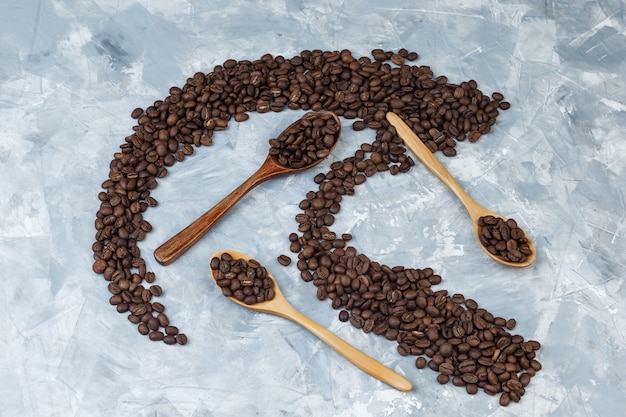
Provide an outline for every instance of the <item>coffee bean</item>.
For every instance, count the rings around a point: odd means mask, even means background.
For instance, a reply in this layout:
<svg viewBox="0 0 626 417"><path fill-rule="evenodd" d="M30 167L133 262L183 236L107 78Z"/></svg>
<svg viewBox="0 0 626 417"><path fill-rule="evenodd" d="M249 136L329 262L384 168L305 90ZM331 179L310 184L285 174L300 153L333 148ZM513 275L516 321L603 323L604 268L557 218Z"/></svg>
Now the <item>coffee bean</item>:
<svg viewBox="0 0 626 417"><path fill-rule="evenodd" d="M107 267L107 263L103 259L99 259L95 261L93 265L93 270L94 272L99 274L104 272Z"/></svg>
<svg viewBox="0 0 626 417"><path fill-rule="evenodd" d="M175 338L177 343L181 345L186 345L188 341L188 339L186 335L182 333L180 333L175 336Z"/></svg>
<svg viewBox="0 0 626 417"><path fill-rule="evenodd" d="M164 336L163 332L159 331L153 331L149 333L149 339L153 341L162 341L164 337Z"/></svg>
<svg viewBox="0 0 626 417"><path fill-rule="evenodd" d="M138 329L139 333L143 335L147 335L150 331L148 327L145 323L141 323L140 325L139 323Z"/></svg>
<svg viewBox="0 0 626 417"><path fill-rule="evenodd" d="M415 363L416 368L420 369L424 369L427 365L427 362L425 358L420 356L421 357L416 358Z"/></svg>
<svg viewBox="0 0 626 417"><path fill-rule="evenodd" d="M506 321L506 327L510 330L514 329L516 325L516 320L512 318Z"/></svg>
<svg viewBox="0 0 626 417"><path fill-rule="evenodd" d="M157 320L159 321L160 326L165 327L169 325L169 320L167 316L163 313L159 313L157 316Z"/></svg>
<svg viewBox="0 0 626 417"><path fill-rule="evenodd" d="M159 320L155 317L151 317L147 322L147 325L149 329L155 331L159 329L160 325L160 324Z"/></svg>
<svg viewBox="0 0 626 417"><path fill-rule="evenodd" d="M143 109L139 108L136 108L132 111L131 116L134 119L138 119L143 113L144 112Z"/></svg>
<svg viewBox="0 0 626 417"><path fill-rule="evenodd" d="M339 314L339 320L342 322L347 322L349 319L349 312L345 310L341 310Z"/></svg>
<svg viewBox="0 0 626 417"><path fill-rule="evenodd" d="M277 260L281 265L286 266L291 264L291 258L288 256L283 254L278 257Z"/></svg>
<svg viewBox="0 0 626 417"><path fill-rule="evenodd" d="M168 335L166 334L162 339L164 343L168 345L172 345L176 344L176 337L173 335Z"/></svg>
<svg viewBox="0 0 626 417"><path fill-rule="evenodd" d="M442 373L438 375L437 380L440 384L444 385L448 383L450 379L450 374L446 374ZM439 368L441 372L441 365Z"/></svg>
<svg viewBox="0 0 626 417"><path fill-rule="evenodd" d="M445 362L439 365L439 372L442 374L447 375L451 375L453 374L455 369L452 363L446 362Z"/></svg>
<svg viewBox="0 0 626 417"><path fill-rule="evenodd" d="M471 395L475 395L478 391L478 385L474 383L468 383L464 386L466 387L466 392Z"/></svg>

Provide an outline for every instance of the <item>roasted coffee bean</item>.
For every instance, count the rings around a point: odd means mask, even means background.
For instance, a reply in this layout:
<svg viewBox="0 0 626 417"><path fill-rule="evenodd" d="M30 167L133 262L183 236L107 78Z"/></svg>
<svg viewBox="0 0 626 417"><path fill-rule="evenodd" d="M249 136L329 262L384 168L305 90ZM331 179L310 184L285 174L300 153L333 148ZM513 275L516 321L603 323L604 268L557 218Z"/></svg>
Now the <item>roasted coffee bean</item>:
<svg viewBox="0 0 626 417"><path fill-rule="evenodd" d="M339 314L339 320L342 322L347 322L349 319L349 312L346 310L341 310Z"/></svg>
<svg viewBox="0 0 626 417"><path fill-rule="evenodd" d="M424 369L427 365L427 361L424 357L420 356L421 357L416 358L415 363L416 368L420 369Z"/></svg>
<svg viewBox="0 0 626 417"><path fill-rule="evenodd" d="M453 363L445 362L439 365L439 371L441 374L448 375L452 375L454 372L454 366L451 364Z"/></svg>
<svg viewBox="0 0 626 417"><path fill-rule="evenodd" d="M286 266L291 264L291 258L288 256L283 254L278 257L277 260L281 265Z"/></svg>
<svg viewBox="0 0 626 417"><path fill-rule="evenodd" d="M163 313L159 313L157 316L160 326L165 327L169 325L169 320L167 316Z"/></svg>
<svg viewBox="0 0 626 417"><path fill-rule="evenodd" d="M155 317L150 316L150 317L147 322L147 325L149 329L155 331L159 329L160 325L160 324L159 320Z"/></svg>
<svg viewBox="0 0 626 417"><path fill-rule="evenodd" d="M146 335L151 331L145 323L140 323L138 327L139 334Z"/></svg>
<svg viewBox="0 0 626 417"><path fill-rule="evenodd" d="M140 108L136 108L132 111L131 116L134 119L138 119L144 112L144 110Z"/></svg>
<svg viewBox="0 0 626 417"><path fill-rule="evenodd" d="M165 329L165 333L168 335L174 335L178 334L178 328L174 326L166 326Z"/></svg>
<svg viewBox="0 0 626 417"><path fill-rule="evenodd" d="M475 395L478 391L478 385L474 383L468 383L464 386L466 387L466 392L471 395Z"/></svg>
<svg viewBox="0 0 626 417"><path fill-rule="evenodd" d="M442 373L438 375L437 380L440 384L444 385L448 383L450 379L450 374L446 374ZM441 365L439 368L440 372L441 370Z"/></svg>
<svg viewBox="0 0 626 417"><path fill-rule="evenodd" d="M170 335L166 334L163 338L163 341L165 344L172 345L176 344L176 338L174 335Z"/></svg>
<svg viewBox="0 0 626 417"><path fill-rule="evenodd" d="M181 345L186 345L188 341L188 339L186 335L182 333L180 333L175 336L175 338L177 343Z"/></svg>
<svg viewBox="0 0 626 417"><path fill-rule="evenodd" d="M149 339L153 341L162 341L164 337L164 336L163 332L159 331L151 331L149 334Z"/></svg>

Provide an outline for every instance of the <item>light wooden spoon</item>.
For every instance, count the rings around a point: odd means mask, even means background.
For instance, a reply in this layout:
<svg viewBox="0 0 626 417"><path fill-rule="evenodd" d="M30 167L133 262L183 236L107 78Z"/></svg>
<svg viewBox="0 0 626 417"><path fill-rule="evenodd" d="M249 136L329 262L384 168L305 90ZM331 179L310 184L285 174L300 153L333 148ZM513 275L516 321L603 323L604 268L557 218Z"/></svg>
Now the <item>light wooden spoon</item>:
<svg viewBox="0 0 626 417"><path fill-rule="evenodd" d="M273 281L274 299L254 304L247 304L232 297L227 297L244 307L257 311L276 315L290 320L304 327L353 364L370 375L401 391L412 391L412 384L408 379L382 364L351 345L332 332L307 317L294 308L287 300L281 291L275 279L268 270L267 275ZM251 258L243 253L232 250L223 250L215 253L212 257L221 257L223 253L228 253L235 259L242 259L248 262ZM211 270L212 278L217 281L216 270Z"/></svg>
<svg viewBox="0 0 626 417"><path fill-rule="evenodd" d="M319 158L307 165L297 168L280 164L275 156L268 155L261 167L239 186L208 211L203 214L192 223L162 244L154 252L154 256L159 263L167 265L173 262L191 247L215 225L223 215L253 188L264 181L277 176L302 171L313 167L320 163L325 158ZM328 155L338 143L341 130L341 123L337 115L331 112L321 111L307 113L302 117L311 119L326 114L332 115L338 127L335 133L335 141L333 147L329 149ZM287 132L301 122L301 118L282 132Z"/></svg>
<svg viewBox="0 0 626 417"><path fill-rule="evenodd" d="M390 124L394 126L399 136L420 162L424 165L454 193L465 207L472 221L475 236L483 250L494 260L504 265L521 268L529 265L535 260L536 254L536 249L531 239L525 234L528 241L528 245L532 253L520 262L512 262L491 253L487 249L480 241L482 229L478 221L480 217L489 216L504 218L503 216L484 207L471 198L469 195L441 163L433 154L430 150L411 129L398 115L392 112L387 112L386 117Z"/></svg>

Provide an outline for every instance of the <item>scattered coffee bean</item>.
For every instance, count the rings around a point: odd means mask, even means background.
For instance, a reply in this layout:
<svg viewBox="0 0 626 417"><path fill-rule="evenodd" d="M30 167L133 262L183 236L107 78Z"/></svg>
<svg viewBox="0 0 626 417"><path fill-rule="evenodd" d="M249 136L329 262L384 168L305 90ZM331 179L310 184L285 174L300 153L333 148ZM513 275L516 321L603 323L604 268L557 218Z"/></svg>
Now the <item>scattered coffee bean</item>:
<svg viewBox="0 0 626 417"><path fill-rule="evenodd" d="M180 333L175 336L176 340L177 343L181 345L186 345L188 341L186 334Z"/></svg>
<svg viewBox="0 0 626 417"><path fill-rule="evenodd" d="M416 358L415 364L416 368L420 369L424 369L427 365L427 360L423 357L419 356L421 357Z"/></svg>
<svg viewBox="0 0 626 417"><path fill-rule="evenodd" d="M139 108L136 108L132 111L131 116L134 119L138 119L143 113L144 112L143 109Z"/></svg>
<svg viewBox="0 0 626 417"><path fill-rule="evenodd" d="M287 255L283 255L285 254L278 256L277 260L281 265L286 266L290 265L292 261L291 258Z"/></svg>
<svg viewBox="0 0 626 417"><path fill-rule="evenodd" d="M349 312L345 310L342 310L339 314L339 320L342 322L347 322L349 319Z"/></svg>
<svg viewBox="0 0 626 417"><path fill-rule="evenodd" d="M161 341L164 339L164 335L163 332L159 331L151 331L149 334L149 339L153 341Z"/></svg>

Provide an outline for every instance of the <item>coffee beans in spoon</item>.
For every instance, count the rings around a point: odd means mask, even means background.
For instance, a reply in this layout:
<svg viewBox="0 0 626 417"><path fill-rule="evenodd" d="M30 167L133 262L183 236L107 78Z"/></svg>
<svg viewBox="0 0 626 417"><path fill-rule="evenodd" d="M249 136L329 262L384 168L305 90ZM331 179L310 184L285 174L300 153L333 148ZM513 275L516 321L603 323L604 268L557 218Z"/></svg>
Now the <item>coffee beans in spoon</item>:
<svg viewBox="0 0 626 417"><path fill-rule="evenodd" d="M210 262L210 267L213 272L217 284L225 297L234 297L234 298L249 305L271 300L275 295L273 287L274 283L272 278L268 276L267 269L257 261L253 259L245 260L241 258L237 259L225 252L218 257L213 257Z"/></svg>
<svg viewBox="0 0 626 417"><path fill-rule="evenodd" d="M283 132L276 138L269 139L270 149L269 154L281 165L297 169L311 165L326 158L330 153L339 137L338 133L341 127L331 112L308 112L299 121Z"/></svg>
<svg viewBox="0 0 626 417"><path fill-rule="evenodd" d="M505 261L516 262L524 262L528 256L532 254L532 249L526 236L523 230L518 227L517 222L513 219L505 219L494 216L484 216L479 218L478 225L481 227L480 242L491 254L502 257Z"/></svg>

